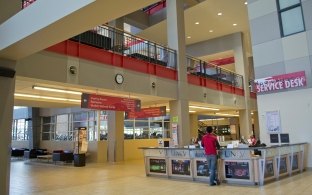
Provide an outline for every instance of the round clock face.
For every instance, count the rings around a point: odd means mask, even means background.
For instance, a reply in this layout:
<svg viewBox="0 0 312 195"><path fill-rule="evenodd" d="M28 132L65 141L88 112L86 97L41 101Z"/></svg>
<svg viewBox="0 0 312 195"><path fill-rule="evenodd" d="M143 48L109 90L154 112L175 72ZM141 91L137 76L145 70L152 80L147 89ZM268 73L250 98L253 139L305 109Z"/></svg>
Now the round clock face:
<svg viewBox="0 0 312 195"><path fill-rule="evenodd" d="M115 79L116 83L121 84L122 84L124 80L123 75L119 74L116 74Z"/></svg>

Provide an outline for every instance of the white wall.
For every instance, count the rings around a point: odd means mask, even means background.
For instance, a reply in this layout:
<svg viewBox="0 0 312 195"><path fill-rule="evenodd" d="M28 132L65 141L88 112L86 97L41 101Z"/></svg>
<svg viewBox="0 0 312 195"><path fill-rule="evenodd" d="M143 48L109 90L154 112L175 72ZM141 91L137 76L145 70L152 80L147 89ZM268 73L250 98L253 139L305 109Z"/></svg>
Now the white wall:
<svg viewBox="0 0 312 195"><path fill-rule="evenodd" d="M260 137L261 141L269 145L270 141L269 138L269 134L267 134L266 125L266 121L265 112L270 111L280 111L281 125L283 133L289 133L291 143L305 142L309 143L307 153L307 167L312 167L312 150L311 146L312 140L312 124L311 126L312 118L312 88L308 89L305 89L293 91L276 93L272 94L262 95L258 95L258 104L262 106L258 106L260 129Z"/></svg>

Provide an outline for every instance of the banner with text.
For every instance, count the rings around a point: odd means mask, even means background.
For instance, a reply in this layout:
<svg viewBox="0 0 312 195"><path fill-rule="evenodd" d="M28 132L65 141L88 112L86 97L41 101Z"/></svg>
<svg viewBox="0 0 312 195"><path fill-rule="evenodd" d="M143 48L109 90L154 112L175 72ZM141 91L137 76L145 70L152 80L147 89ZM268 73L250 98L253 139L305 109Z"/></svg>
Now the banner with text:
<svg viewBox="0 0 312 195"><path fill-rule="evenodd" d="M145 118L154 117L165 116L166 114L166 106L161 106L163 107L158 107L142 108L141 111L137 112L134 112L130 111L125 113L125 119Z"/></svg>
<svg viewBox="0 0 312 195"><path fill-rule="evenodd" d="M141 101L137 99L124 98L107 96L92 94L87 94L83 93L81 97L81 108L86 108L100 110L105 110L126 111L131 111L136 112L140 111L141 107Z"/></svg>
<svg viewBox="0 0 312 195"><path fill-rule="evenodd" d="M297 72L281 75L277 75L275 76L258 79L255 80L256 90L257 88L257 93L260 93L271 92L286 89L303 87L306 86L306 78L304 70L299 72Z"/></svg>

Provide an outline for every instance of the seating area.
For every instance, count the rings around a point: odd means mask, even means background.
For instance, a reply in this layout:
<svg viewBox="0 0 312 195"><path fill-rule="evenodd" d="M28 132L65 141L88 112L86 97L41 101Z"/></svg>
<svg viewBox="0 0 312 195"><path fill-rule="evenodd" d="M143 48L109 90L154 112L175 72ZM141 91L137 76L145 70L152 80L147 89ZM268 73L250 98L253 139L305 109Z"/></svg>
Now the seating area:
<svg viewBox="0 0 312 195"><path fill-rule="evenodd" d="M34 159L38 157L36 156L48 155L48 153L47 149L33 149L29 150L25 150L24 153L24 159Z"/></svg>
<svg viewBox="0 0 312 195"><path fill-rule="evenodd" d="M24 151L28 151L28 149L24 148L11 148L11 157L22 158L24 155Z"/></svg>
<svg viewBox="0 0 312 195"><path fill-rule="evenodd" d="M54 150L52 154L52 161L56 164L58 162L69 163L73 163L71 162L75 159L74 158L73 152L69 151L58 150Z"/></svg>
<svg viewBox="0 0 312 195"><path fill-rule="evenodd" d="M143 55L139 53L131 53L133 54L129 54L128 56L134 58L146 61L157 64L164 66L167 66L167 62L159 60Z"/></svg>
<svg viewBox="0 0 312 195"><path fill-rule="evenodd" d="M107 37L97 33L98 32L91 31L87 31L81 34L71 38L71 40L79 42L85 44L95 47L103 49L109 50L112 48L111 43L111 38Z"/></svg>

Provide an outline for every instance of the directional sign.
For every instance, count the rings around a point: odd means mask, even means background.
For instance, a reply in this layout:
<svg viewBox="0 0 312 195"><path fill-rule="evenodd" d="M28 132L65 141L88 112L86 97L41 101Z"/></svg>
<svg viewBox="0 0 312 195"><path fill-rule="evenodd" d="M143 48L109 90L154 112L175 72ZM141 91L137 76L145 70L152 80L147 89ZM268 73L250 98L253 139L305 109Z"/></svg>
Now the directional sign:
<svg viewBox="0 0 312 195"><path fill-rule="evenodd" d="M81 97L81 108L86 108L100 110L105 110L126 111L130 111L134 112L136 111L140 111L141 107L141 101L137 99L124 98L107 96L92 94L87 94L83 93Z"/></svg>

